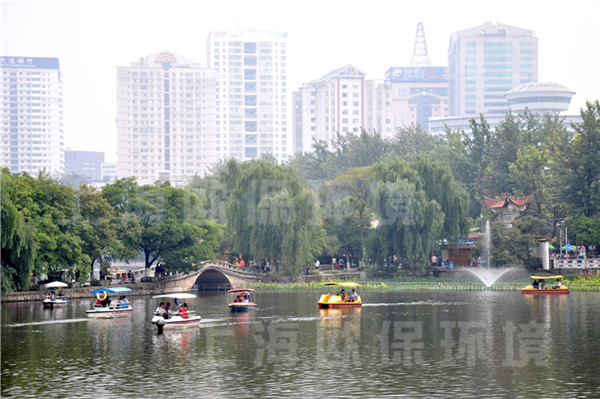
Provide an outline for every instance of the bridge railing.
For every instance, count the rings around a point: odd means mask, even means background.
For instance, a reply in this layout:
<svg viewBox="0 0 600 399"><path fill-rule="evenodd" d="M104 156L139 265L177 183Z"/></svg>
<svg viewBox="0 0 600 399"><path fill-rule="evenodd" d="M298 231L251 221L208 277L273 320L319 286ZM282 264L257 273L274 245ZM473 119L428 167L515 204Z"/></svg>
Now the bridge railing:
<svg viewBox="0 0 600 399"><path fill-rule="evenodd" d="M256 269L248 267L244 267L235 265L222 261L205 261L200 263L204 266L210 264L216 265L225 268L238 272L246 274L261 275L265 274L260 269Z"/></svg>

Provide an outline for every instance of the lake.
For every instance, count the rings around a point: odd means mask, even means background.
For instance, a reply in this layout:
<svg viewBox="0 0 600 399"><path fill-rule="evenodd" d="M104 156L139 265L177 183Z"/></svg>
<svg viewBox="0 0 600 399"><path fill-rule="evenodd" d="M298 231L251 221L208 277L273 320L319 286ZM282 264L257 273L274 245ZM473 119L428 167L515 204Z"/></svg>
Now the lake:
<svg viewBox="0 0 600 399"><path fill-rule="evenodd" d="M1 310L1 393L3 398L177 398L200 397L222 398L259 397L263 398L378 397L514 397L539 398L600 397L600 293L573 292L565 296L524 296L518 291L428 291L362 292L363 308L319 310L316 303L320 292L263 292L252 296L260 308L255 312L231 314L226 306L229 297L223 293L200 293L198 298L186 302L203 317L200 328L160 333L149 321L159 301L148 297L132 298L133 314L129 318L109 320L86 319L84 314L94 300L73 300L64 308L44 310L41 303L5 303Z"/></svg>

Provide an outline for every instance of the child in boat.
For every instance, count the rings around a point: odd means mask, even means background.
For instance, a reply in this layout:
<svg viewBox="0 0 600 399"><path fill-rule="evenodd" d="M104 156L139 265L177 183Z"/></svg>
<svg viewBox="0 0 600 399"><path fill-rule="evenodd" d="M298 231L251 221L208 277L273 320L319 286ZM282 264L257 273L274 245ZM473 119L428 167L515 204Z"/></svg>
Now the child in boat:
<svg viewBox="0 0 600 399"><path fill-rule="evenodd" d="M164 302L161 302L159 306L155 311L155 314L158 315L162 316L164 314L165 310L165 306Z"/></svg>
<svg viewBox="0 0 600 399"><path fill-rule="evenodd" d="M346 300L347 298L346 293L345 295L345 290L342 289L341 294L340 292L341 300L342 302Z"/></svg>
<svg viewBox="0 0 600 399"><path fill-rule="evenodd" d="M241 302L240 297L238 294L237 296L234 300L234 303L238 303Z"/></svg>
<svg viewBox="0 0 600 399"><path fill-rule="evenodd" d="M187 305L185 302L180 308L178 312L178 315L185 319L186 319L189 317L189 313L187 309Z"/></svg>

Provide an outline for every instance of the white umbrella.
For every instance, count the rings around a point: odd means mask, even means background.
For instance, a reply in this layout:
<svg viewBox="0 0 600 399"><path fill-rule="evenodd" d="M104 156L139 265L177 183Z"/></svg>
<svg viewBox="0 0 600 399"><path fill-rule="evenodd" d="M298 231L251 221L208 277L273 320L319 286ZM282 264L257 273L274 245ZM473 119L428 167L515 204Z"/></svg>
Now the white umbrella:
<svg viewBox="0 0 600 399"><path fill-rule="evenodd" d="M68 284L62 282L56 281L55 282L49 283L45 285L45 288L59 288L68 287Z"/></svg>

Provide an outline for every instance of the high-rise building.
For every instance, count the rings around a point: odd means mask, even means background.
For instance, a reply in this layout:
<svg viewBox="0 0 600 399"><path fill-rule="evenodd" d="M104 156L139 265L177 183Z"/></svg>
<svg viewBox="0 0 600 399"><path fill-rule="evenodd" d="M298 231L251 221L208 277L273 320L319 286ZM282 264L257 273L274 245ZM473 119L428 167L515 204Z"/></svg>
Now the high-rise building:
<svg viewBox="0 0 600 399"><path fill-rule="evenodd" d="M80 151L75 151L65 150L65 174L69 175L73 173L79 175L83 176L89 181L98 181L102 179L101 166L104 161L104 152Z"/></svg>
<svg viewBox="0 0 600 399"><path fill-rule="evenodd" d="M382 80L365 80L365 88L363 106L363 111L364 119L362 127L369 132L378 132L384 137L390 138L393 133L392 126L391 103L391 87L389 83Z"/></svg>
<svg viewBox="0 0 600 399"><path fill-rule="evenodd" d="M448 53L450 110L450 116L474 116L480 114L504 114L509 111L509 104L504 96L509 91L522 83L538 82L538 39L533 31L498 23L487 22L483 25L452 33L449 44Z"/></svg>
<svg viewBox="0 0 600 399"><path fill-rule="evenodd" d="M127 67L117 67L117 80L118 178L134 176L142 183L152 182L158 179L169 180L176 185L182 185L190 177L196 175L203 176L217 159L215 149L215 69L205 68L182 55L167 51L161 51L140 59Z"/></svg>
<svg viewBox="0 0 600 399"><path fill-rule="evenodd" d="M434 117L448 116L448 69L444 67L434 67L428 55L423 23L418 22L413 53L409 67L395 67L389 68L385 75L386 84L391 88L391 113L393 133L399 129L410 125L419 125L423 130L428 131L428 118Z"/></svg>
<svg viewBox="0 0 600 399"><path fill-rule="evenodd" d="M288 104L287 79L287 33L274 31L239 30L211 31L207 40L207 50L208 66L216 71L216 152L220 158L234 158L241 161L256 158L268 153L272 154L279 160L284 160L291 152L292 142L291 131L288 131L288 112L292 104Z"/></svg>
<svg viewBox="0 0 600 399"><path fill-rule="evenodd" d="M63 99L62 77L58 58L46 58L1 56L2 84L2 147L0 152L1 166L8 168L14 173L25 172L33 175L42 169L53 174L64 174L65 166L64 162Z"/></svg>
<svg viewBox="0 0 600 399"><path fill-rule="evenodd" d="M366 80L366 74L353 65L347 65L332 71L320 78L304 84L299 91L293 92L293 116L294 152L306 152L313 151L313 141L325 141L332 148L331 140L335 139L337 133L344 134L350 132L357 133L364 129L369 132L377 132L385 136L391 135L390 101L390 86L382 81L372 80Z"/></svg>
<svg viewBox="0 0 600 399"><path fill-rule="evenodd" d="M391 88L391 115L393 132L400 128L418 124L423 130L427 131L430 117L443 117L448 115L448 84L446 67L412 67L392 67L385 73L385 81Z"/></svg>
<svg viewBox="0 0 600 399"><path fill-rule="evenodd" d="M331 140L335 138L336 133L359 132L363 124L364 110L363 106L364 100L364 88L366 73L352 65L347 65L330 72L318 79L304 84L300 91L294 93L294 99L300 92L301 102L294 101L294 127L295 143L301 142L301 148L295 147L295 152L307 152L313 150L313 141L326 141L331 148Z"/></svg>

